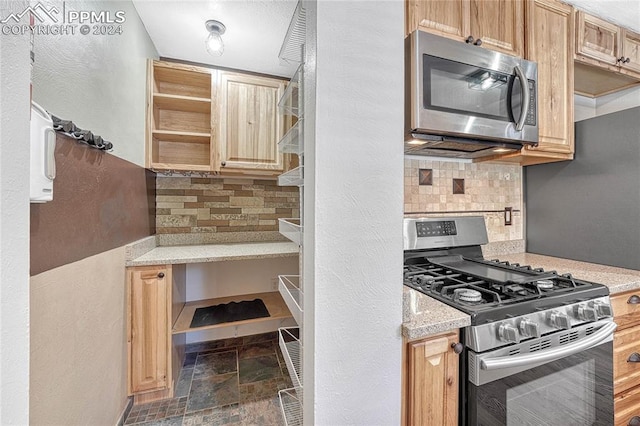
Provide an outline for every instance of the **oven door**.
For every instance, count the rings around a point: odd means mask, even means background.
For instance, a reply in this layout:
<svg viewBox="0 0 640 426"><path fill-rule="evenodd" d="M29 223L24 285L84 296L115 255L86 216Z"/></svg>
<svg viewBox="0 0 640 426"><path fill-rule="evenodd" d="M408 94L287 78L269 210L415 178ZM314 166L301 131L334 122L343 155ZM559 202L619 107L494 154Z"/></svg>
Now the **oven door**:
<svg viewBox="0 0 640 426"><path fill-rule="evenodd" d="M467 383L465 419L462 424L489 426L507 425L512 426L559 426L574 425L587 426L591 425L606 426L613 425L614 418L613 401L613 347L612 334L616 327L612 321L601 321L597 323L560 333L551 338L547 336L494 352L502 352L497 355L491 353L476 355L469 351L469 379ZM536 349L532 352L509 355L508 351L528 350L532 348ZM565 342L556 347L559 340ZM541 355L537 362L536 355Z"/></svg>

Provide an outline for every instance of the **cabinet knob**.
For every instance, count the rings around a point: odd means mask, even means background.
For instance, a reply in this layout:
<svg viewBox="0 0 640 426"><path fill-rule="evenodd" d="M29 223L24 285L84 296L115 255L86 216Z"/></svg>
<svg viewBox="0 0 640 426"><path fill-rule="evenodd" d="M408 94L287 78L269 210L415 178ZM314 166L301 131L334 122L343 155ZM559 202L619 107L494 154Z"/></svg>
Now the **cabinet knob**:
<svg viewBox="0 0 640 426"><path fill-rule="evenodd" d="M474 40L473 36L469 35L465 40L465 41L467 44L471 44L474 43L475 39Z"/></svg>
<svg viewBox="0 0 640 426"><path fill-rule="evenodd" d="M640 426L640 417L636 416L635 416L629 421L628 426Z"/></svg>
<svg viewBox="0 0 640 426"><path fill-rule="evenodd" d="M628 299L627 303L630 304L640 304L640 297L637 295L633 295Z"/></svg>
<svg viewBox="0 0 640 426"><path fill-rule="evenodd" d="M482 41L481 39L477 39L473 44L477 46L481 46L482 45Z"/></svg>
<svg viewBox="0 0 640 426"><path fill-rule="evenodd" d="M628 357L627 362L638 363L640 362L640 354L636 352L634 352Z"/></svg>
<svg viewBox="0 0 640 426"><path fill-rule="evenodd" d="M455 343L451 344L451 348L453 348L454 353L459 354L463 352L464 346L463 344L458 342L459 343Z"/></svg>
<svg viewBox="0 0 640 426"><path fill-rule="evenodd" d="M159 272L157 276L157 277L161 279L164 278L165 274L163 272Z"/></svg>
<svg viewBox="0 0 640 426"><path fill-rule="evenodd" d="M225 167L226 165L226 161L222 161L221 164L222 167Z"/></svg>

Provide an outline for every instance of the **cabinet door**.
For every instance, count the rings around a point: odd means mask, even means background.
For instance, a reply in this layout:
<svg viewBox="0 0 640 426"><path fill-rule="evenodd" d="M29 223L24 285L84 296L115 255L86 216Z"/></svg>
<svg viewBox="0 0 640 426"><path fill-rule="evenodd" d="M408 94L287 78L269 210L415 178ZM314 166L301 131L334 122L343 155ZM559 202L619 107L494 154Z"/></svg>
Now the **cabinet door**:
<svg viewBox="0 0 640 426"><path fill-rule="evenodd" d="M170 350L170 307L171 271L170 267L160 267L155 266L131 268L127 270L128 294L128 326L129 334L128 338L129 354L129 387L130 394L147 391L167 388L170 382L169 374Z"/></svg>
<svg viewBox="0 0 640 426"><path fill-rule="evenodd" d="M530 150L560 153L574 153L573 85L574 67L573 57L571 53L574 40L572 8L554 0L534 0L527 3L526 58L538 63L538 106L539 146Z"/></svg>
<svg viewBox="0 0 640 426"><path fill-rule="evenodd" d="M470 34L476 39L482 40L482 47L521 57L524 53L523 43L524 37L524 8L522 0L470 0Z"/></svg>
<svg viewBox="0 0 640 426"><path fill-rule="evenodd" d="M456 332L407 344L407 358L408 364L407 377L408 387L406 396L407 412L407 424L412 426L429 425L458 426L458 367L459 357L453 352L452 345L458 342L458 332Z"/></svg>
<svg viewBox="0 0 640 426"><path fill-rule="evenodd" d="M406 3L406 35L418 29L428 32L462 41L470 35L469 20L469 0L408 0Z"/></svg>
<svg viewBox="0 0 640 426"><path fill-rule="evenodd" d="M277 104L284 89L284 80L269 78L243 75L221 71L219 86L220 124L219 151L221 171L236 169L245 170L266 170L283 171L283 156L278 152L277 143L283 134L283 116L278 111Z"/></svg>
<svg viewBox="0 0 640 426"><path fill-rule="evenodd" d="M615 65L619 56L620 30L617 26L596 17L587 14L579 10L576 15L577 34L576 47L576 53L609 64Z"/></svg>
<svg viewBox="0 0 640 426"><path fill-rule="evenodd" d="M621 65L626 69L640 73L640 34L635 33L627 30L622 30L622 52L621 56L625 58L625 61L628 57L629 62L625 62Z"/></svg>

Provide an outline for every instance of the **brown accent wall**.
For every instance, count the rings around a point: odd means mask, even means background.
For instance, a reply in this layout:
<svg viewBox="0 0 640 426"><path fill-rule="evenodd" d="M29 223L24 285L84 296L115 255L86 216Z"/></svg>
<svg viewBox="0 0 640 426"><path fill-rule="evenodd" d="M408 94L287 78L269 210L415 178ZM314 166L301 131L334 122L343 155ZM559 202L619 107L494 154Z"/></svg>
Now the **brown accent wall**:
<svg viewBox="0 0 640 426"><path fill-rule="evenodd" d="M33 275L110 250L155 233L155 173L106 152L97 150L63 135L58 135L56 150L57 175L54 184L54 200L44 204L31 204L30 238L30 271Z"/></svg>

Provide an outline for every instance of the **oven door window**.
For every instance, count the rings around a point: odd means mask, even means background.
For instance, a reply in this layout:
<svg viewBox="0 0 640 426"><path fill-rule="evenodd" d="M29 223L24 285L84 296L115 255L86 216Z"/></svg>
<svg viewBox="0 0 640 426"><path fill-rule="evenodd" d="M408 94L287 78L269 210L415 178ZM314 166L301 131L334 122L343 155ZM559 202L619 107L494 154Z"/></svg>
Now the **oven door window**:
<svg viewBox="0 0 640 426"><path fill-rule="evenodd" d="M552 362L479 386L469 383L467 406L469 425L496 426L500 425L519 426L564 426L568 425L593 426L609 426L613 424L613 398L612 343L608 342L578 354Z"/></svg>
<svg viewBox="0 0 640 426"><path fill-rule="evenodd" d="M507 122L514 122L513 114L519 114L522 96L519 83L514 85L515 76L429 55L423 55L423 107L428 110L435 110L492 119Z"/></svg>

